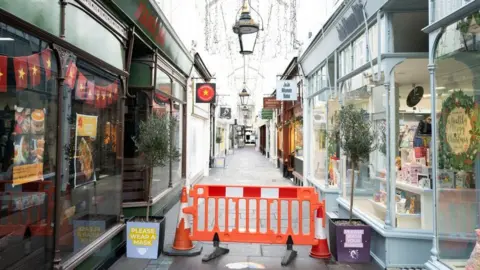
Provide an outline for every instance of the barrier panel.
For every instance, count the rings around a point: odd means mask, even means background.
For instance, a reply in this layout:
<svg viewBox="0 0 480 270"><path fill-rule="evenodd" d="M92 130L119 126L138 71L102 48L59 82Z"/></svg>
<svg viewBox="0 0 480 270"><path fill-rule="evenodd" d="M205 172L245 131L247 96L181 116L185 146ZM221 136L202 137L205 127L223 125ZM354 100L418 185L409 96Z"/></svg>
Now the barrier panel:
<svg viewBox="0 0 480 270"><path fill-rule="evenodd" d="M190 190L189 195L193 200L193 205L185 208L182 212L193 215L193 223L191 235L191 239L195 241L213 241L215 249L212 253L205 256L202 260L206 262L229 252L226 248L219 247L219 242L229 242L271 244L285 244L287 249L282 261L282 265L288 265L296 256L297 252L293 250L293 245L308 245L317 246L319 242L315 237L315 216L317 209L324 212L323 203L318 201L318 195L313 187L301 187L287 186L283 187L269 186L232 186L210 185L196 185Z"/></svg>

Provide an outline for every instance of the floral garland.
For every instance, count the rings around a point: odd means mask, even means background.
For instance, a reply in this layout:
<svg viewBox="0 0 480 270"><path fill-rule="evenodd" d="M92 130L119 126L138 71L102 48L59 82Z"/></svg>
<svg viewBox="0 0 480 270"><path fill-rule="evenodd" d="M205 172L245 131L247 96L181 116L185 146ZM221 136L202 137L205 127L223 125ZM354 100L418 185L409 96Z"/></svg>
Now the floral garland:
<svg viewBox="0 0 480 270"><path fill-rule="evenodd" d="M442 105L442 110L439 121L439 169L451 169L471 171L473 167L473 162L475 158L476 154L479 149L479 144L477 138L480 129L478 121L476 121L479 115L479 108L477 103L475 103L473 97L466 95L463 91L459 90L454 92L446 99L444 101ZM470 139L470 143L463 153L458 154L454 154L447 140L447 136L446 132L447 120L451 112L458 107L464 108L467 115L471 123L472 129L470 132L471 137Z"/></svg>

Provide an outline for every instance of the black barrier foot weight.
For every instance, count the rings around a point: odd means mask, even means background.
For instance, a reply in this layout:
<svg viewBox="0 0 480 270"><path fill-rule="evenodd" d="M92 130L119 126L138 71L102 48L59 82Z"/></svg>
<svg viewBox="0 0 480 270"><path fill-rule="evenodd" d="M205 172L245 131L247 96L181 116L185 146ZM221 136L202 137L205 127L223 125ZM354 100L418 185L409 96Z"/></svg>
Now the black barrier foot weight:
<svg viewBox="0 0 480 270"><path fill-rule="evenodd" d="M214 251L211 253L206 255L202 258L202 262L207 262L214 259L226 254L229 253L229 249L225 248L219 246L220 241L217 233L215 233L213 241Z"/></svg>
<svg viewBox="0 0 480 270"><path fill-rule="evenodd" d="M286 266L290 264L296 257L297 255L297 251L293 250L293 239L290 237L292 236L288 236L287 243L287 250L286 250L284 255L282 258L281 264L282 266Z"/></svg>
<svg viewBox="0 0 480 270"><path fill-rule="evenodd" d="M200 255L203 249L202 245L200 243L196 243L192 249L188 250L180 250L173 248L173 246L172 245L168 245L164 250L163 253L168 256L182 256L191 257Z"/></svg>
<svg viewBox="0 0 480 270"><path fill-rule="evenodd" d="M202 262L207 262L214 259L226 254L229 253L229 249L221 247L215 247L214 251L211 253L206 255L202 258Z"/></svg>

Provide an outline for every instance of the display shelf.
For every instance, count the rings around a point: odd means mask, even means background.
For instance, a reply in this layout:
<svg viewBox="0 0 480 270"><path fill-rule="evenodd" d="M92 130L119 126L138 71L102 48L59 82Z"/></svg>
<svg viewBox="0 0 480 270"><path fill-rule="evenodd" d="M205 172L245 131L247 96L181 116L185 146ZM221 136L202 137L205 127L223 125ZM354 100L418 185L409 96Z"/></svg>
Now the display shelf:
<svg viewBox="0 0 480 270"><path fill-rule="evenodd" d="M400 181L396 181L396 188L407 191L417 194L421 195L425 193L431 193L432 191L432 189L423 188L416 185L415 185ZM386 183L386 179L385 178L375 177L375 179Z"/></svg>
<svg viewBox="0 0 480 270"><path fill-rule="evenodd" d="M406 191L420 195L420 214L404 214L409 216L408 218L412 219L411 215L416 215L415 219L420 218L420 222L416 228L418 229L433 230L433 218L432 214L433 208L433 194L432 189L423 188L419 186L400 181L396 181L395 188ZM404 218L402 216L399 220L399 214L397 214L397 226L401 228L411 228L411 222L402 222ZM386 183L386 178L375 177L376 180ZM373 199L372 202L376 203Z"/></svg>
<svg viewBox="0 0 480 270"><path fill-rule="evenodd" d="M421 214L396 213L395 217L396 215L397 224L399 228L418 229L421 225ZM378 215L384 216L386 212L386 205L382 203L374 201L373 199L369 199L370 202Z"/></svg>

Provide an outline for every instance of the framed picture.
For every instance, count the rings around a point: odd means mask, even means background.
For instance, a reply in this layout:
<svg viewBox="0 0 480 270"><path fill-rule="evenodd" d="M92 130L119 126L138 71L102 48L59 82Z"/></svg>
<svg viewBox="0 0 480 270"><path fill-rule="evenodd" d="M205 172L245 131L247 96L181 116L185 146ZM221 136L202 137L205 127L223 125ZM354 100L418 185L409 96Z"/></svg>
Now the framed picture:
<svg viewBox="0 0 480 270"><path fill-rule="evenodd" d="M430 180L429 175L425 174L418 174L417 177L418 181L418 185L423 188L426 189L430 189L434 188L432 186L431 178Z"/></svg>
<svg viewBox="0 0 480 270"><path fill-rule="evenodd" d="M474 188L474 180L473 173L469 172L461 171L457 172L454 172L455 185L454 183L455 188L459 189L468 188L472 188L472 185Z"/></svg>
<svg viewBox="0 0 480 270"><path fill-rule="evenodd" d="M438 183L440 188L442 188L449 189L454 188L454 173L450 171L444 170L439 170L438 179Z"/></svg>

